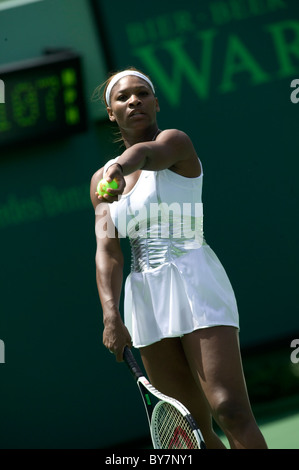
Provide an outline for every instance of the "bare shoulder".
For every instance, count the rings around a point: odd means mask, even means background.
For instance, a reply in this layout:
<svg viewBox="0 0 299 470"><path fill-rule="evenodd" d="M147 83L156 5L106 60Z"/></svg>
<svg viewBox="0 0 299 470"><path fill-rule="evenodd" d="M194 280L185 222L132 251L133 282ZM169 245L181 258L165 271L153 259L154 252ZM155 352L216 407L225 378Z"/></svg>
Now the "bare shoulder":
<svg viewBox="0 0 299 470"><path fill-rule="evenodd" d="M161 132L158 136L156 140L161 143L169 146L171 152L174 152L178 157L175 163L169 168L178 173L184 176L189 177L199 176L201 173L201 167L198 156L191 139L185 132L177 129L168 129Z"/></svg>
<svg viewBox="0 0 299 470"><path fill-rule="evenodd" d="M183 131L176 129L166 129L161 132L158 136L156 140L158 141L184 145L189 145L193 146L192 142L189 136Z"/></svg>

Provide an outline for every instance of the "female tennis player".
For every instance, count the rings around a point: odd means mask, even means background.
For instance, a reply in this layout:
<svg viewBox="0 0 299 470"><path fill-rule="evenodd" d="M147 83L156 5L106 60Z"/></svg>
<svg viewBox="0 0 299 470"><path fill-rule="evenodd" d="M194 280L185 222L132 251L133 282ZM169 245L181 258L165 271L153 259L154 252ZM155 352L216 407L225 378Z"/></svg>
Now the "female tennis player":
<svg viewBox="0 0 299 470"><path fill-rule="evenodd" d="M160 391L181 401L196 419L208 448L215 449L225 447L212 428L212 415L226 435L231 448L255 449L267 447L252 412L243 375L238 336L239 332L238 310L233 289L222 265L203 237L202 218L202 194L203 168L190 139L184 132L174 129L160 130L157 123L158 101L152 81L144 74L132 68L113 75L105 82L104 99L110 121L118 125L125 148L122 154L97 171L91 179L91 197L96 213L96 279L103 312L103 344L116 355L117 361L123 361L124 346L139 348L146 372L152 384ZM119 310L124 261L119 238L129 236L132 252L131 271L125 283L124 323ZM98 182L104 177L109 181L116 180L119 187L102 196L97 192Z"/></svg>

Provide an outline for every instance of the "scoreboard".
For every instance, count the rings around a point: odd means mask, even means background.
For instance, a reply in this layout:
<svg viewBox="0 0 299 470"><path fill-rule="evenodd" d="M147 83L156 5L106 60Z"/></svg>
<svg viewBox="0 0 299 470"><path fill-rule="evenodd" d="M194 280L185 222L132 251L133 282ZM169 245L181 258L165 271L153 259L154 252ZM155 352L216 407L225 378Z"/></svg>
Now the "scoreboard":
<svg viewBox="0 0 299 470"><path fill-rule="evenodd" d="M1 86L0 101L0 147L23 142L49 139L58 136L64 136L84 131L87 127L87 118L83 86L81 60L79 56L69 51L64 51L43 56L41 58L15 63L0 67L0 82Z"/></svg>

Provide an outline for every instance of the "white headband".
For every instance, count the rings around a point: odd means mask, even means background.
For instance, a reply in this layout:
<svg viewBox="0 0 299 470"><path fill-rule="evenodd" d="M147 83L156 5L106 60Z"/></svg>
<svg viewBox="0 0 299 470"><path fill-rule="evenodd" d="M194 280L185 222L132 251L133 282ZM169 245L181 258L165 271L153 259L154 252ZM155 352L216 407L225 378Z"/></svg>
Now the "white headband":
<svg viewBox="0 0 299 470"><path fill-rule="evenodd" d="M137 71L131 70L126 70L121 72L120 72L114 76L107 87L105 96L108 106L110 106L110 97L111 91L114 85L123 77L131 75L136 76L146 81L150 86L154 94L155 94L155 90L153 85L150 79L143 74Z"/></svg>

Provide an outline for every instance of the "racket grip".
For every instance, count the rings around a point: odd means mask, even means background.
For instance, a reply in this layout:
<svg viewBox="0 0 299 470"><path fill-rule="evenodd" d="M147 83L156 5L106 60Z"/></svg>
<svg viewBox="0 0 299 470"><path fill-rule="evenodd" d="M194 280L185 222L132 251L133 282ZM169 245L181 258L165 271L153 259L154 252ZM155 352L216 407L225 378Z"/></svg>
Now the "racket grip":
<svg viewBox="0 0 299 470"><path fill-rule="evenodd" d="M144 375L141 370L135 359L131 350L126 346L125 345L123 356L124 360L129 368L132 374L136 380L140 377L144 376Z"/></svg>

